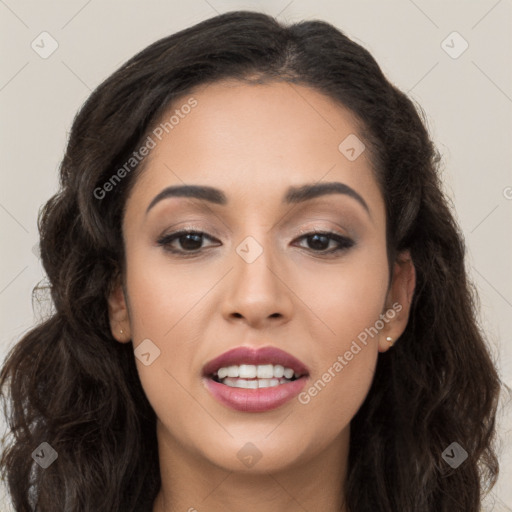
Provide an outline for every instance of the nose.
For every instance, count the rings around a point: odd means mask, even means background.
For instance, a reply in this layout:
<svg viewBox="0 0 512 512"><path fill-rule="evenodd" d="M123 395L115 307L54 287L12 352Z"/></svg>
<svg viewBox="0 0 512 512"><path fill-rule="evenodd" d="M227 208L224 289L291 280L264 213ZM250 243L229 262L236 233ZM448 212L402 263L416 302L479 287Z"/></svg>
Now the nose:
<svg viewBox="0 0 512 512"><path fill-rule="evenodd" d="M233 269L229 274L227 281L227 291L223 295L222 312L225 319L231 322L235 321L244 321L253 328L263 328L271 325L275 326L289 322L292 316L293 308L293 293L291 283L284 266L273 257L270 249L264 247L253 240L246 244L242 243L233 257Z"/></svg>

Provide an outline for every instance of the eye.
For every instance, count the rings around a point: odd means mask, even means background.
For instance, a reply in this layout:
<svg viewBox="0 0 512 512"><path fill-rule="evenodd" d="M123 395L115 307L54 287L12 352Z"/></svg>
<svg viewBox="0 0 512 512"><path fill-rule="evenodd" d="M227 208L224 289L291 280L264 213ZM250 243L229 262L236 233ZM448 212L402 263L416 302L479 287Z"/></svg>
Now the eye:
<svg viewBox="0 0 512 512"><path fill-rule="evenodd" d="M178 254L187 255L188 252L191 255L201 252L203 239L208 239L212 241L217 240L201 231L187 230L182 230L163 236L157 240L158 245L162 246L167 251ZM176 248L176 245L180 245L182 249ZM172 244L177 241L177 244Z"/></svg>
<svg viewBox="0 0 512 512"><path fill-rule="evenodd" d="M306 240L309 246L308 249L321 255L329 255L347 250L355 245L355 242L351 239L334 232L323 232L313 231L315 232L306 233L297 240ZM334 241L335 247L328 250L330 243Z"/></svg>
<svg viewBox="0 0 512 512"><path fill-rule="evenodd" d="M186 229L162 236L157 240L157 244L163 247L165 251L184 256L195 256L201 254L203 248L203 243L205 239L215 242L221 242L201 231ZM347 250L355 245L355 242L351 239L334 232L324 232L315 231L305 233L296 240L302 240L306 241L309 247L303 247L321 256L326 255L332 255ZM328 248L334 243L334 247Z"/></svg>

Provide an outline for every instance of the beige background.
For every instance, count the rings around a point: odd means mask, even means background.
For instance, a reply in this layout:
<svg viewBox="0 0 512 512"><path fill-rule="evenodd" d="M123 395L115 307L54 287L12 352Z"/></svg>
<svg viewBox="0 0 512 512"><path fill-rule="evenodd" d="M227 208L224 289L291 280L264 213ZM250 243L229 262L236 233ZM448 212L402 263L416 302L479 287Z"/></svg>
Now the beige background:
<svg viewBox="0 0 512 512"><path fill-rule="evenodd" d="M444 157L444 183L453 202L468 245L468 268L479 291L482 309L481 320L490 336L503 380L512 387L512 74L512 0L451 1L403 0L386 1L310 0L238 1L217 0L159 1L69 0L65 2L0 0L0 32L2 55L0 70L0 130L1 136L0 231L1 241L0 294L0 358L4 357L8 349L37 319L31 304L31 289L44 275L34 247L38 239L36 224L38 209L56 190L58 169L74 114L93 89L123 62L153 41L219 13L239 9L263 11L287 22L316 18L331 22L372 53L390 80L420 103L428 115L429 128ZM502 403L500 418L502 475L489 503L497 511L512 511L512 435L511 404ZM470 44L467 50L455 60L445 52L440 44L455 30ZM57 50L44 60L30 45L45 30L58 44ZM461 48L462 40L454 39L452 52ZM1 510L9 510L6 501Z"/></svg>

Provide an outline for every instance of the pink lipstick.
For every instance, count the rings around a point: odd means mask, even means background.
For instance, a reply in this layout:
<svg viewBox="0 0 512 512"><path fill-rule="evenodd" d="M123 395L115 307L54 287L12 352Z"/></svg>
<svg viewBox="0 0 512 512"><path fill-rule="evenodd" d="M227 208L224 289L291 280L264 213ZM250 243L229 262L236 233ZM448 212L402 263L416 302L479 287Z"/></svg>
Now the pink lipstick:
<svg viewBox="0 0 512 512"><path fill-rule="evenodd" d="M298 395L305 385L309 377L309 372L307 366L290 354L275 347L265 347L258 349L245 346L233 349L208 362L203 368L203 383L215 399L224 405L235 410L246 412L262 412L278 408Z"/></svg>

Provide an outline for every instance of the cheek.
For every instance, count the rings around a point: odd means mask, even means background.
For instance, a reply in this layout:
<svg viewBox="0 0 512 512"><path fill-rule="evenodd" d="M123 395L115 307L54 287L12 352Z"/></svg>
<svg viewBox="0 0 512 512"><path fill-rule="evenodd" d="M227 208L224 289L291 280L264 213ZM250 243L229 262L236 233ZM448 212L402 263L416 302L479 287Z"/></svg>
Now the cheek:
<svg viewBox="0 0 512 512"><path fill-rule="evenodd" d="M137 246L127 250L129 257L127 263L127 289L130 300L130 316L134 339L155 338L165 348L172 340L173 347L177 343L187 344L194 335L194 319L201 307L205 292L215 284L215 278L196 265L178 265L170 263L161 248L147 248ZM175 335L184 329L189 330L189 341Z"/></svg>
<svg viewBox="0 0 512 512"><path fill-rule="evenodd" d="M327 275L316 273L314 281L317 293L308 293L308 284L303 284L302 296L310 296L308 306L322 322L311 323L312 329L310 335L315 341L315 365L312 371L310 382L298 398L299 403L304 407L304 418L311 428L316 429L322 424L327 438L336 435L340 428L348 425L365 399L372 382L378 355L379 320L384 306L388 284L387 259L384 252L380 251L353 259L337 272L331 272Z"/></svg>
<svg viewBox="0 0 512 512"><path fill-rule="evenodd" d="M145 339L150 339L158 348L160 353L155 362L174 376L178 381L183 382L182 376L190 378L191 364L200 345L203 334L200 319L203 315L204 304L201 299L205 292L202 287L194 285L194 281L179 272L171 273L163 267L152 266L140 272L134 271L127 283L130 300L130 316L134 348Z"/></svg>
<svg viewBox="0 0 512 512"><path fill-rule="evenodd" d="M385 248L379 244L379 247L371 247L349 256L338 266L329 268L308 268L302 275L297 293L302 298L306 298L308 308L317 317L317 323L309 322L315 330L311 337L317 340L316 348L324 365L332 361L332 357L349 349L352 341L358 339L363 341L368 328L373 327L383 311L388 287L388 269Z"/></svg>
<svg viewBox="0 0 512 512"><path fill-rule="evenodd" d="M191 281L179 272L168 273L162 266L151 265L143 267L133 267L127 283L130 299L130 315L134 348L145 339L150 339L158 348L159 354L150 365L146 366L136 358L137 369L144 392L160 422L165 425L181 443L194 450L196 442L189 441L204 436L205 415L195 398L197 390L191 388L191 383L196 381L195 374L191 375L192 362L196 356L201 339L201 331L194 319L201 310L200 297L205 294L203 289L196 290ZM214 431L218 424L211 422L207 426L219 436L223 433Z"/></svg>
<svg viewBox="0 0 512 512"><path fill-rule="evenodd" d="M127 290L129 299L130 319L134 350L143 342L150 339L150 364L144 364L144 360L136 359L137 370L145 393L158 417L170 410L179 410L191 400L182 387L190 377L190 362L193 358L200 340L200 330L193 321L194 313L197 314L198 306L194 306L205 292L194 286L189 276L179 271L170 272L170 268L154 257L154 251L140 251L136 249L128 252L127 271Z"/></svg>
<svg viewBox="0 0 512 512"><path fill-rule="evenodd" d="M339 351L329 355L328 362L317 375L312 377L309 383L297 397L297 410L302 422L301 428L303 432L311 435L310 440L303 434L304 442L308 441L318 451L325 449L338 435L348 427L367 396L373 379L378 353L372 345L364 346L360 344L359 349L354 345L347 351L352 354L349 361L345 355L346 351Z"/></svg>

